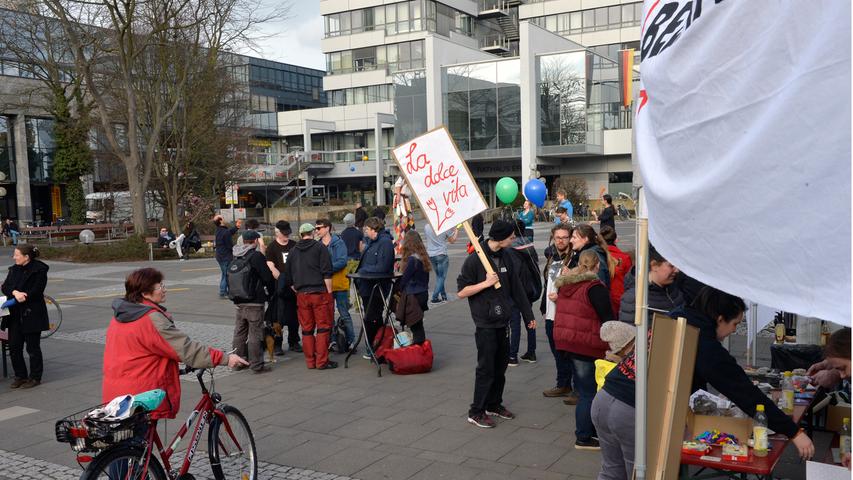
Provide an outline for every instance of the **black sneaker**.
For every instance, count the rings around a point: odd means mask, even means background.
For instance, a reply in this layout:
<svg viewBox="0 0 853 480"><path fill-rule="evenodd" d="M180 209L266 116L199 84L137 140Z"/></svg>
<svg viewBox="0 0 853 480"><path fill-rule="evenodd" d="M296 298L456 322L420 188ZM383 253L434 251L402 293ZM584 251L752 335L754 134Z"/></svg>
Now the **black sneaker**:
<svg viewBox="0 0 853 480"><path fill-rule="evenodd" d="M508 362L508 366L514 367L519 365L519 363L518 358L514 358L510 357Z"/></svg>
<svg viewBox="0 0 853 480"><path fill-rule="evenodd" d="M529 363L536 363L537 361L535 353L531 352L523 355L520 358L525 361Z"/></svg>
<svg viewBox="0 0 853 480"><path fill-rule="evenodd" d="M327 361L327 363L322 367L317 368L317 370L323 370L334 369L338 367L338 363L334 361Z"/></svg>
<svg viewBox="0 0 853 480"><path fill-rule="evenodd" d="M579 450L600 451L600 446L598 440L594 438L591 438L587 440L582 440L578 439L575 443L575 449Z"/></svg>
<svg viewBox="0 0 853 480"><path fill-rule="evenodd" d="M487 415L497 416L503 419L514 419L516 416L511 412L501 405L493 411L488 410L486 411Z"/></svg>
<svg viewBox="0 0 853 480"><path fill-rule="evenodd" d="M473 416L469 416L467 420L470 423L478 427L483 428L494 428L495 424L493 420L485 413L481 413Z"/></svg>

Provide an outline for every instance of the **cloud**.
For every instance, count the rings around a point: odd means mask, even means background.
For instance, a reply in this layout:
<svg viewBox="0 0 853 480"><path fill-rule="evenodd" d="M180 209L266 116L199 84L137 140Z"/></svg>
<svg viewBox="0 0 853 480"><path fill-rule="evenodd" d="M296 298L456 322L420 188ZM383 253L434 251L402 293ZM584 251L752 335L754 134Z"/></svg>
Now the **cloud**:
<svg viewBox="0 0 853 480"><path fill-rule="evenodd" d="M253 52L246 51L245 54L271 60L307 67L325 70L325 58L321 50L320 44L324 34L323 18L319 12L319 4L315 1L300 1L294 3L291 9L291 17L282 22L272 23L264 26L261 31L265 37L257 41L257 51Z"/></svg>

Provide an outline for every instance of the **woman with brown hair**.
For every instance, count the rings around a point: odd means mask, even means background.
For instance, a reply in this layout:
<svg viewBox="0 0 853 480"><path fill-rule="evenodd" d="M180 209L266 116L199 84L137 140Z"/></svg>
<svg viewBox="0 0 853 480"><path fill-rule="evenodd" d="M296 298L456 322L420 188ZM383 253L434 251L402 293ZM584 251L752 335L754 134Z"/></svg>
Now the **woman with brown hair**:
<svg viewBox="0 0 853 480"><path fill-rule="evenodd" d="M569 264L569 268L575 268L578 262L579 254L584 251L591 250L598 256L600 266L598 270L598 278L609 291L610 287L610 282L615 274L616 266L616 261L609 251L608 246L604 238L600 235L588 224L578 224L573 230L570 241L574 254Z"/></svg>
<svg viewBox="0 0 853 480"><path fill-rule="evenodd" d="M10 267L7 276L0 289L7 298L16 300L16 304L9 307L9 315L3 319L3 329L8 328L9 346L15 379L11 384L10 388L31 388L40 384L43 372L43 359L40 344L41 332L49 329L49 319L44 297L44 292L47 282L48 265L36 259L39 255L38 247L27 244L23 244L16 247L13 254L14 265ZM23 352L25 343L29 359L29 373L23 356Z"/></svg>
<svg viewBox="0 0 853 480"><path fill-rule="evenodd" d="M249 363L235 354L227 355L221 351L192 340L175 326L171 316L162 305L166 298L166 286L162 272L152 268L143 268L130 273L125 282L126 295L113 301L114 316L107 329L104 354L102 396L103 402L108 402L117 396L129 394L133 395L154 389L164 389L168 399L154 413L154 418L174 418L179 411L181 390L178 367L178 361L195 368L209 368L219 365L227 365L232 368L246 367Z"/></svg>
<svg viewBox="0 0 853 480"><path fill-rule="evenodd" d="M559 293L549 295L549 299L557 302L553 328L555 348L569 353L573 369L574 390L579 397L575 413L576 421L576 437L575 448L585 450L599 450L599 443L591 416L591 406L596 393L596 383L594 375L596 359L603 359L609 346L600 337L600 330L603 323L614 319L608 290L600 280L598 275L601 265L597 252L587 248L577 256L577 267L557 278L554 283Z"/></svg>
<svg viewBox="0 0 853 480"><path fill-rule="evenodd" d="M425 247L419 234L414 230L407 233L403 241L401 254L402 276L400 280L400 286L402 294L409 295L416 300L422 312L426 312L428 307L429 272L431 271L431 265ZM422 318L414 323L405 322L412 331L414 345L424 343L425 335Z"/></svg>

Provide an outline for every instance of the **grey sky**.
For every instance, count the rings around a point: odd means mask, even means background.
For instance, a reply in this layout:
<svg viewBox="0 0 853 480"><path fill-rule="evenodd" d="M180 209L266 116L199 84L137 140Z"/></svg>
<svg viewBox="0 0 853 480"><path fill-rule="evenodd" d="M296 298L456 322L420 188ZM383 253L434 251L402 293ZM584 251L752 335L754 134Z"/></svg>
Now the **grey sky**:
<svg viewBox="0 0 853 480"><path fill-rule="evenodd" d="M243 52L249 55L276 61L325 70L325 58L321 52L320 43L323 36L323 20L319 12L319 0L291 0L290 18L285 21L264 26L263 33L269 36L257 42L259 51L255 52Z"/></svg>

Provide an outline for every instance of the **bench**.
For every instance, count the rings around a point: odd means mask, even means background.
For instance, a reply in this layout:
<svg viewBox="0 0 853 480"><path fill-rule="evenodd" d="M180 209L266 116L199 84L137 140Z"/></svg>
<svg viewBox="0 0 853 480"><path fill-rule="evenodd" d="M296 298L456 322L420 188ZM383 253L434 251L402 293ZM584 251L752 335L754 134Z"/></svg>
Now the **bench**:
<svg viewBox="0 0 853 480"><path fill-rule="evenodd" d="M154 254L155 248L161 250L167 250L162 248L153 246L158 244L158 237L145 237L145 241L149 247L149 261L154 261ZM200 235L200 237L202 244L215 241L215 235Z"/></svg>
<svg viewBox="0 0 853 480"><path fill-rule="evenodd" d="M57 227L48 226L50 227L26 227L22 228L21 233L18 237L19 242L23 241L25 243L38 239L47 239L49 244L52 244L52 235L57 231Z"/></svg>

